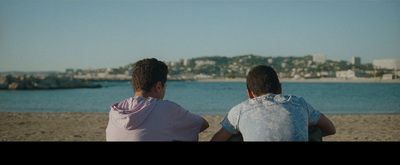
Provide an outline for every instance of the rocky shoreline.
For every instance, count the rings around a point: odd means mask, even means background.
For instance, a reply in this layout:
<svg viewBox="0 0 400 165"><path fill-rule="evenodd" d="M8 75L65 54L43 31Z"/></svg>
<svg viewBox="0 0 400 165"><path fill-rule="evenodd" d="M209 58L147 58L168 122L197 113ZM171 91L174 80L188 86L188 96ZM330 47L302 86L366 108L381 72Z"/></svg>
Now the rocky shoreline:
<svg viewBox="0 0 400 165"><path fill-rule="evenodd" d="M95 84L91 82L80 79L76 79L70 76L58 75L48 75L50 74L42 75L14 75L6 74L4 75L0 75L0 90L19 90L42 89L61 89L84 88L101 88L101 85Z"/></svg>

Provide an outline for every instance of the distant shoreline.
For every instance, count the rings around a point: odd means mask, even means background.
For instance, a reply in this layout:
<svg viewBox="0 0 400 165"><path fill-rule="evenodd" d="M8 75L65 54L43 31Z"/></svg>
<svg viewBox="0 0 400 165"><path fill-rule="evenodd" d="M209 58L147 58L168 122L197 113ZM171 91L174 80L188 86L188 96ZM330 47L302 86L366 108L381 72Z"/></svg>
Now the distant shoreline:
<svg viewBox="0 0 400 165"><path fill-rule="evenodd" d="M299 83L400 83L400 79L387 80L383 80L378 78L364 78L346 79L328 78L308 79L295 79L287 78L283 78L279 80L282 82ZM236 78L232 79L228 78L218 78L214 79L202 79L196 80L194 81L201 82L246 82L246 78Z"/></svg>

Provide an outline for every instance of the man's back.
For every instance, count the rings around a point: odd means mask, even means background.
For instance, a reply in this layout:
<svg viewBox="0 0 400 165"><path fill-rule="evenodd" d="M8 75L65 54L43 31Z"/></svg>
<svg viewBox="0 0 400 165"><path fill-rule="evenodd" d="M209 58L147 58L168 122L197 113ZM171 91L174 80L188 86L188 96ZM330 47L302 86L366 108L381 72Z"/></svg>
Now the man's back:
<svg viewBox="0 0 400 165"><path fill-rule="evenodd" d="M308 126L316 125L322 129L322 136L333 135L336 131L334 126L331 121L301 98L294 96L282 96L282 86L275 71L272 67L264 65L259 65L251 69L248 73L246 79L247 93L250 99L234 107L230 110L225 118L221 123L222 127L212 138L211 141L227 141L233 136L241 132L245 141L301 141L308 141Z"/></svg>
<svg viewBox="0 0 400 165"><path fill-rule="evenodd" d="M125 141L171 141L175 140L182 141L197 141L199 132L203 122L203 120L200 116L192 114L177 104L170 101L160 100L153 98L133 97L112 105L109 116L109 123L106 130L106 137L107 141L116 141L120 140Z"/></svg>
<svg viewBox="0 0 400 165"><path fill-rule="evenodd" d="M221 124L226 130L234 134L240 132L242 133L244 141L308 141L308 132L307 130L309 125L315 125L318 121L320 117L320 113L312 108L312 107L301 98L294 96L286 96L271 94L266 95L247 100L231 109L226 119Z"/></svg>

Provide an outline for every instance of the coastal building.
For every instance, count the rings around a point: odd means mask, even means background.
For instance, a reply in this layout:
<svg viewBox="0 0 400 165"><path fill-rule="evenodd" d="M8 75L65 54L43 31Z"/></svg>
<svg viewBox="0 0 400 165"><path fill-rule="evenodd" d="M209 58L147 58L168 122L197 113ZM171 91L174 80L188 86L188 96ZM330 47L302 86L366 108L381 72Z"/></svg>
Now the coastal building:
<svg viewBox="0 0 400 165"><path fill-rule="evenodd" d="M313 57L313 62L320 63L324 64L326 61L326 55L322 54L314 54Z"/></svg>
<svg viewBox="0 0 400 165"><path fill-rule="evenodd" d="M209 60L197 60L195 61L196 67L204 65L214 65L217 63L215 61Z"/></svg>
<svg viewBox="0 0 400 165"><path fill-rule="evenodd" d="M336 75L337 74L333 71L320 71L322 72L318 72L316 73L317 77L335 77Z"/></svg>
<svg viewBox="0 0 400 165"><path fill-rule="evenodd" d="M382 76L382 80L392 80L393 79L393 75L391 74L383 74Z"/></svg>
<svg viewBox="0 0 400 165"><path fill-rule="evenodd" d="M361 63L361 58L359 57L352 57L352 64L355 65L360 65Z"/></svg>
<svg viewBox="0 0 400 165"><path fill-rule="evenodd" d="M273 58L268 58L268 63L271 64L273 63Z"/></svg>
<svg viewBox="0 0 400 165"><path fill-rule="evenodd" d="M400 69L400 59L377 59L373 60L373 65L375 69L393 69L397 70Z"/></svg>
<svg viewBox="0 0 400 165"><path fill-rule="evenodd" d="M361 77L365 75L361 72L352 70L348 69L350 70L342 71L337 71L336 73L336 77L339 78L346 78L344 79L351 78Z"/></svg>
<svg viewBox="0 0 400 165"><path fill-rule="evenodd" d="M185 59L183 62L184 67L185 66L189 66L191 61L189 60L191 59Z"/></svg>
<svg viewBox="0 0 400 165"><path fill-rule="evenodd" d="M192 77L195 79L209 79L213 78L213 76L200 73L201 74L198 74Z"/></svg>
<svg viewBox="0 0 400 165"><path fill-rule="evenodd" d="M176 61L172 61L168 64L172 67L173 67L177 65L177 62Z"/></svg>
<svg viewBox="0 0 400 165"><path fill-rule="evenodd" d="M282 64L281 62L281 67L284 68L285 68L287 64L284 62Z"/></svg>

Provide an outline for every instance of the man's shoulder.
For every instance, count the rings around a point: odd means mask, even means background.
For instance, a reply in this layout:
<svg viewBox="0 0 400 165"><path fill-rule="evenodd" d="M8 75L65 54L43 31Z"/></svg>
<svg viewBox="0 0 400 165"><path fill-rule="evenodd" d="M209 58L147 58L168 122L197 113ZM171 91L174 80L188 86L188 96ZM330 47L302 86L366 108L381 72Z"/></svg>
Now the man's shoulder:
<svg viewBox="0 0 400 165"><path fill-rule="evenodd" d="M293 95L286 95L285 98L289 99L287 100L293 103L294 102L295 103L304 104L305 103L305 99L299 96Z"/></svg>
<svg viewBox="0 0 400 165"><path fill-rule="evenodd" d="M180 107L180 105L172 101L168 100L158 100L158 103L163 105L170 106L175 106Z"/></svg>
<svg viewBox="0 0 400 165"><path fill-rule="evenodd" d="M160 110L158 111L163 111L165 113L171 114L175 115L175 117L182 115L186 115L191 114L192 116L196 116L201 117L190 112L184 108L180 105L172 101L168 100L158 100L156 109Z"/></svg>
<svg viewBox="0 0 400 165"><path fill-rule="evenodd" d="M183 109L182 106L181 106L178 104L172 101L168 100L157 100L157 106L162 107L162 109Z"/></svg>
<svg viewBox="0 0 400 165"><path fill-rule="evenodd" d="M264 107L265 106L274 106L278 104L291 104L302 105L306 103L304 99L301 97L294 95L285 95L281 94L277 95L270 94L272 95L266 95L258 97L253 99L249 99L242 103L244 105L250 105L253 107L259 105Z"/></svg>
<svg viewBox="0 0 400 165"><path fill-rule="evenodd" d="M239 113L242 113L247 110L252 109L249 107L253 107L251 105L251 99L248 99L238 104L231 108L230 112L233 113L233 112L241 114Z"/></svg>

